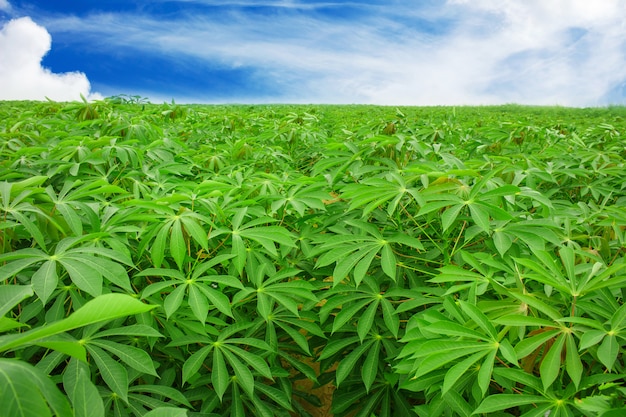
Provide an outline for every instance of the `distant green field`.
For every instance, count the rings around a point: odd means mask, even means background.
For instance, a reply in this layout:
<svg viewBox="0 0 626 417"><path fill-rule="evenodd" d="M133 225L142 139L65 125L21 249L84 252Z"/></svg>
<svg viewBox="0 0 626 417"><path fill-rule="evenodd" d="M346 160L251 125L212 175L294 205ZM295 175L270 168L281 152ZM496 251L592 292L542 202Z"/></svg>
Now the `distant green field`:
<svg viewBox="0 0 626 417"><path fill-rule="evenodd" d="M508 105L480 107L390 107L355 105L199 105L151 104L136 98L117 97L91 103L0 102L0 414L8 416L124 416L167 417L196 416L545 416L619 416L626 404L624 349L626 345L626 107L580 109Z"/></svg>

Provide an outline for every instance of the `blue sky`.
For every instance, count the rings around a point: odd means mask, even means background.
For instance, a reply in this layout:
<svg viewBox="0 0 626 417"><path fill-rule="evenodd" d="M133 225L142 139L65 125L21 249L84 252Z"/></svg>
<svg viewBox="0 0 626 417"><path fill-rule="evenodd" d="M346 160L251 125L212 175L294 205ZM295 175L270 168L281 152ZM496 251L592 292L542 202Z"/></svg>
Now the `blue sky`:
<svg viewBox="0 0 626 417"><path fill-rule="evenodd" d="M120 94L139 95L153 102L206 103L354 103L394 105L466 105L510 103L575 106L626 104L626 0L429 0L425 1L373 0L360 1L306 0L66 0L62 1L0 0L0 99L31 99L78 100L81 94L94 99Z"/></svg>

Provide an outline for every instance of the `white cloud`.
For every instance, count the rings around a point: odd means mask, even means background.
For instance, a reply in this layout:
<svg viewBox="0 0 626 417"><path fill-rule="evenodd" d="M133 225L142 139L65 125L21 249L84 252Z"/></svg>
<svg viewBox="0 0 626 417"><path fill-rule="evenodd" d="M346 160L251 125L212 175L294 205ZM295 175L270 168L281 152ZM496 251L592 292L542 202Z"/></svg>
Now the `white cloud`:
<svg viewBox="0 0 626 417"><path fill-rule="evenodd" d="M8 0L0 0L0 11L4 11L7 12L11 11L11 6L8 2Z"/></svg>
<svg viewBox="0 0 626 417"><path fill-rule="evenodd" d="M17 19L11 20L0 29L0 100L43 100L47 97L57 101L65 101L80 100L80 94L89 99L100 99L99 94L90 94L90 84L85 74L78 72L73 72L57 74L41 66L42 59L51 47L51 37L45 28L36 24L28 16Z"/></svg>
<svg viewBox="0 0 626 417"><path fill-rule="evenodd" d="M152 18L147 15L101 14L80 18L51 19L47 26L79 35L95 47L109 48L117 54L121 51L190 57L205 63L254 69L264 81L272 83L276 90L258 101L401 104L431 105L516 103L581 106L607 104L601 101L611 89L623 84L626 78L626 10L623 0L605 0L598 2L579 0L450 0L445 3L431 2L421 8L405 2L393 2L387 7L362 5L358 19L334 18L301 10L252 15L230 9L226 14L200 14L168 20ZM435 28L422 28L425 20ZM287 0L283 5L299 5Z"/></svg>

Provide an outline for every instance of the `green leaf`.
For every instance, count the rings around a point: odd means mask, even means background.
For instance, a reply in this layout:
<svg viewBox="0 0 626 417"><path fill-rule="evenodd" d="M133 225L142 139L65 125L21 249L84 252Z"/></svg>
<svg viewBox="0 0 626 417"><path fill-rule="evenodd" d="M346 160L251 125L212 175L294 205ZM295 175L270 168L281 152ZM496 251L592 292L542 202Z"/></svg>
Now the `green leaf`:
<svg viewBox="0 0 626 417"><path fill-rule="evenodd" d="M73 388L68 394L73 406L75 417L104 417L105 413L103 401L97 388L90 379L86 370L82 367L77 367L77 374L75 383L73 384Z"/></svg>
<svg viewBox="0 0 626 417"><path fill-rule="evenodd" d="M213 361L211 375L211 380L214 388L221 401L227 388L229 384L230 379L224 359L221 351L219 348L215 348L213 354Z"/></svg>
<svg viewBox="0 0 626 417"><path fill-rule="evenodd" d="M179 285L169 294L165 297L163 305L164 310L167 318L171 317L180 307L184 298L187 286L188 285Z"/></svg>
<svg viewBox="0 0 626 417"><path fill-rule="evenodd" d="M234 317L231 310L231 305L230 301L226 295L221 292L209 287L205 285L199 285L197 286L200 290L217 309L224 314L230 317Z"/></svg>
<svg viewBox="0 0 626 417"><path fill-rule="evenodd" d="M183 365L182 380L183 383L188 382L198 371L202 366L206 358L212 349L214 344L212 344L205 346L200 349L187 358ZM215 373L213 371L212 375Z"/></svg>
<svg viewBox="0 0 626 417"><path fill-rule="evenodd" d="M149 311L155 307L145 304L134 298L128 295L122 294L106 294L95 298L86 303L79 309L65 319L16 335L0 336L0 352L2 352L50 336L71 330L80 327L96 323L141 313Z"/></svg>
<svg viewBox="0 0 626 417"><path fill-rule="evenodd" d="M47 261L32 275L31 282L33 289L44 305L57 287L58 281L58 277L56 269L57 265L56 261L50 260Z"/></svg>
<svg viewBox="0 0 626 417"><path fill-rule="evenodd" d="M483 396L488 392L489 386L491 382L491 377L497 352L497 349L495 349L489 353L479 368L477 376L477 382Z"/></svg>
<svg viewBox="0 0 626 417"><path fill-rule="evenodd" d="M171 226L170 247L170 252L176 263L179 269L181 268L187 251L186 245L183 234L182 227L179 219L175 220Z"/></svg>
<svg viewBox="0 0 626 417"><path fill-rule="evenodd" d="M96 297L102 294L102 276L98 271L75 259L66 260L60 257L59 261L67 271L72 281L76 286L94 297Z"/></svg>
<svg viewBox="0 0 626 417"><path fill-rule="evenodd" d="M87 344L87 349L97 365L99 373L104 381L110 389L126 402L128 402L128 374L126 368L115 360L101 349L95 346Z"/></svg>
<svg viewBox="0 0 626 417"><path fill-rule="evenodd" d="M398 315L394 309L390 301L385 298L381 298L381 305L383 313L383 319L388 331L390 331L397 339L400 326L400 319Z"/></svg>
<svg viewBox="0 0 626 417"><path fill-rule="evenodd" d="M280 406L283 410L293 411L290 398L282 391L278 389L268 385L255 381L255 390L263 394Z"/></svg>
<svg viewBox="0 0 626 417"><path fill-rule="evenodd" d="M228 362L232 368L234 372L237 382L249 396L252 396L254 391L254 378L252 373L249 368L242 363L236 356L226 349L222 349L221 351Z"/></svg>
<svg viewBox="0 0 626 417"><path fill-rule="evenodd" d="M270 368L265 360L260 356L249 351L240 348L230 343L224 345L224 349L226 349L236 354L255 370L265 378L272 380L273 378ZM238 339L234 338L228 340L235 342L240 342L244 345L247 340L251 342L256 339L246 338ZM257 343L253 344L252 343L247 346L253 346Z"/></svg>
<svg viewBox="0 0 626 417"><path fill-rule="evenodd" d="M441 390L441 391L444 396L449 390L453 388L454 384L468 371L468 369L482 358L490 352L485 350L473 354L461 361L455 364L446 372Z"/></svg>
<svg viewBox="0 0 626 417"><path fill-rule="evenodd" d="M518 365L518 358L514 348L511 344L507 339L504 339L499 342L499 350L503 357L512 364Z"/></svg>
<svg viewBox="0 0 626 417"><path fill-rule="evenodd" d="M508 409L523 405L538 404L543 404L551 402L551 400L541 396L525 394L495 394L497 395L492 395L484 399L478 407L474 410L473 414L491 413Z"/></svg>
<svg viewBox="0 0 626 417"><path fill-rule="evenodd" d="M33 295L34 293L33 288L29 285L9 285L5 284L0 286L0 316L3 316L24 299Z"/></svg>
<svg viewBox="0 0 626 417"><path fill-rule="evenodd" d="M186 409L179 408L173 407L159 407L154 409L143 415L143 417L187 417L188 413Z"/></svg>
<svg viewBox="0 0 626 417"><path fill-rule="evenodd" d="M462 325L451 321L441 320L436 322L429 325L426 329L430 332L441 334L449 336L460 336L469 338L473 339L486 340L484 341L490 340L484 334L468 328Z"/></svg>
<svg viewBox="0 0 626 417"><path fill-rule="evenodd" d="M580 338L579 350L584 350L599 343L607 334L607 332L603 330L597 330L591 329L593 330L588 330L584 332Z"/></svg>
<svg viewBox="0 0 626 417"><path fill-rule="evenodd" d="M537 348L556 336L560 331L556 329L545 331L533 336L525 338L521 341L515 346L515 350L518 358L523 358L529 355L537 349Z"/></svg>
<svg viewBox="0 0 626 417"><path fill-rule="evenodd" d="M137 324L135 325L125 325L124 327L120 327L104 330L99 332L91 337L91 339L104 337L115 336L125 336L136 337L140 336L147 337L165 337L163 335L153 328L149 326L141 324Z"/></svg>
<svg viewBox="0 0 626 417"><path fill-rule="evenodd" d="M51 379L40 370L27 363L13 359L0 358L0 404L2 404L2 413L7 416L30 417L73 416L72 410L66 398L59 390Z"/></svg>
<svg viewBox="0 0 626 417"><path fill-rule="evenodd" d="M336 371L336 383L339 387L341 384L348 376L353 369L357 362L360 358L371 346L375 340L371 339L360 345L351 352L340 361Z"/></svg>
<svg viewBox="0 0 626 417"><path fill-rule="evenodd" d="M566 370L572 381L577 388L579 386L583 372L583 365L578 353L574 336L570 333L566 335Z"/></svg>
<svg viewBox="0 0 626 417"><path fill-rule="evenodd" d="M556 379L560 371L561 365L561 357L566 335L561 333L557 338L546 354L545 354L540 366L540 374L544 390L548 389Z"/></svg>
<svg viewBox="0 0 626 417"><path fill-rule="evenodd" d="M457 218L460 212L465 206L463 205L456 205L447 209L441 216L443 231L447 231L452 225Z"/></svg>
<svg viewBox="0 0 626 417"><path fill-rule="evenodd" d="M191 284L187 286L188 290L188 303L194 315L201 323L205 323L208 314L209 308L209 303L206 297L203 293L197 286L199 285Z"/></svg>
<svg viewBox="0 0 626 417"><path fill-rule="evenodd" d="M598 358L603 365L610 371L611 371L616 360L619 352L620 347L617 338L614 334L608 334L604 339L598 348L597 353Z"/></svg>
<svg viewBox="0 0 626 417"><path fill-rule="evenodd" d="M470 211L470 215L475 224L483 231L488 233L490 229L489 214L485 208L477 204L469 204L468 206Z"/></svg>
<svg viewBox="0 0 626 417"><path fill-rule="evenodd" d="M379 355L380 345L380 341L376 340L373 344L373 348L370 348L364 361L361 370L361 376L367 392L369 393L370 390L378 372L378 368L380 360Z"/></svg>
<svg viewBox="0 0 626 417"><path fill-rule="evenodd" d="M468 316L486 333L495 341L497 337L497 332L495 328L491 323L489 318L483 313L474 305L464 301L459 300L459 304L464 313Z"/></svg>
<svg viewBox="0 0 626 417"><path fill-rule="evenodd" d="M370 303L370 304L361 315L358 321L357 326L357 333L359 337L361 344L365 338L373 325L379 302L378 298L376 300Z"/></svg>
<svg viewBox="0 0 626 417"><path fill-rule="evenodd" d="M88 345L97 346L111 353L119 358L124 363L140 372L155 376L158 376L151 357L145 350L131 346L107 340L91 340Z"/></svg>
<svg viewBox="0 0 626 417"><path fill-rule="evenodd" d="M332 334L338 330L342 327L349 321L354 318L359 311L366 305L371 302L371 299L366 299L364 300L360 300L346 307L343 307L339 313L335 317L333 323Z"/></svg>
<svg viewBox="0 0 626 417"><path fill-rule="evenodd" d="M396 279L396 258L389 244L388 243L382 246L381 259L381 265L384 273L388 276L395 281Z"/></svg>

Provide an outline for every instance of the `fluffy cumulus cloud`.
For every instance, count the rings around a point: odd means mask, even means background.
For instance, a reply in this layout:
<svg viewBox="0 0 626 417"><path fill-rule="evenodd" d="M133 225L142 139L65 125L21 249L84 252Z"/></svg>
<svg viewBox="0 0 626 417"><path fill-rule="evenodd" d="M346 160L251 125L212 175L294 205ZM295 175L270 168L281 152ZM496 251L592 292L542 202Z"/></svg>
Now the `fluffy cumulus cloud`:
<svg viewBox="0 0 626 417"><path fill-rule="evenodd" d="M62 101L80 100L81 94L89 99L96 99L101 97L90 92L90 84L85 74L78 72L63 73L59 74L52 72L41 65L42 59L51 47L51 36L45 28L36 24L28 16L11 20L0 29L0 99L7 100L44 100L46 97L53 100ZM8 3L4 0L0 0L0 8L9 8Z"/></svg>

